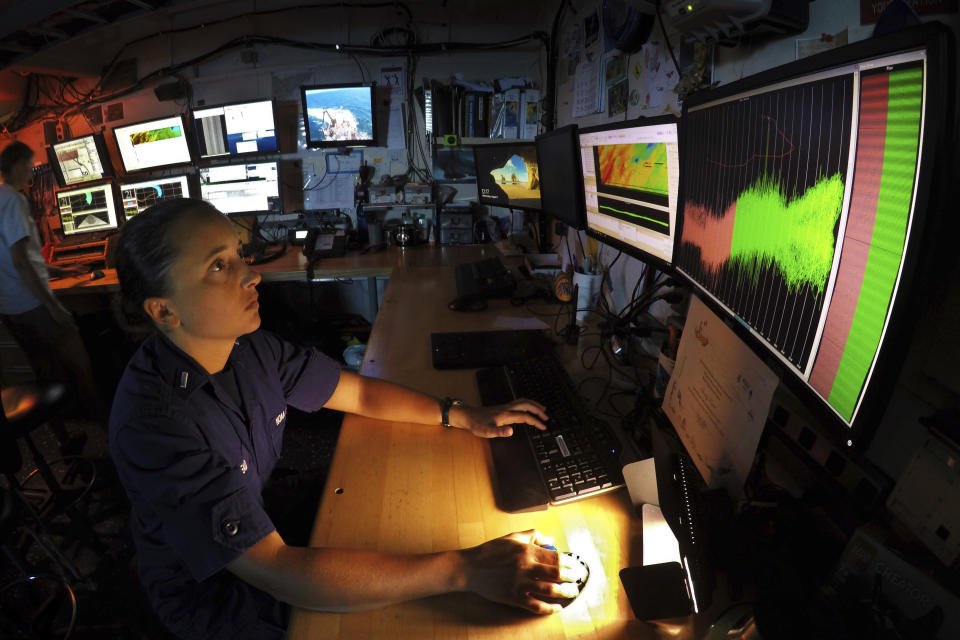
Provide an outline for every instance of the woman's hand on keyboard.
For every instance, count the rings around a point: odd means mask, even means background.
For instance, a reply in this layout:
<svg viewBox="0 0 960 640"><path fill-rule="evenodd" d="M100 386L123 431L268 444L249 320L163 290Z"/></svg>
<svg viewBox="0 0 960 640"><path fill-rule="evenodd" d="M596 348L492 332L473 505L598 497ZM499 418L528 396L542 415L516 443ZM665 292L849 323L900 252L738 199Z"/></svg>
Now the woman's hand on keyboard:
<svg viewBox="0 0 960 640"><path fill-rule="evenodd" d="M469 430L476 436L485 438L508 437L513 434L513 425L526 424L541 430L546 430L545 422L549 419L542 404L526 399L519 399L507 404L487 407L472 407L465 405L453 406L450 411L450 424L455 427Z"/></svg>

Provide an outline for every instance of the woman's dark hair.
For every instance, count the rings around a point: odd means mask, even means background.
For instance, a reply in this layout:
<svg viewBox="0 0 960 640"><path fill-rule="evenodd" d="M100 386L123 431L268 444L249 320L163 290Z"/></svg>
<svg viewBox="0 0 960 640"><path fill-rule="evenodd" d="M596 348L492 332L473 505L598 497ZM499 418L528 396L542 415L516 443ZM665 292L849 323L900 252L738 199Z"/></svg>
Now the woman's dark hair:
<svg viewBox="0 0 960 640"><path fill-rule="evenodd" d="M188 198L180 198L165 201L150 207L126 222L119 233L115 256L115 264L121 290L119 307L115 308L120 324L133 331L153 328L153 323L143 308L144 300L153 297L166 297L170 293L169 271L178 254L179 238L173 233L181 218L204 210L222 215L214 206L203 200Z"/></svg>
<svg viewBox="0 0 960 640"><path fill-rule="evenodd" d="M13 141L0 152L0 174L8 174L13 167L18 163L22 161L34 157L34 152L30 147L24 143L19 141Z"/></svg>

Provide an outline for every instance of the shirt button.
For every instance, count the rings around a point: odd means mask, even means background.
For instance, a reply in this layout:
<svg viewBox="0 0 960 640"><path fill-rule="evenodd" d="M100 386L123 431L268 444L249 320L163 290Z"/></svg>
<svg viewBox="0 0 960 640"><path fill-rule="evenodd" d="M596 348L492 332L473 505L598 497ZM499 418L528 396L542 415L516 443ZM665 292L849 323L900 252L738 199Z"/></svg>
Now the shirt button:
<svg viewBox="0 0 960 640"><path fill-rule="evenodd" d="M236 521L225 521L223 524L223 529L227 536L234 536L238 533L239 529L239 523Z"/></svg>

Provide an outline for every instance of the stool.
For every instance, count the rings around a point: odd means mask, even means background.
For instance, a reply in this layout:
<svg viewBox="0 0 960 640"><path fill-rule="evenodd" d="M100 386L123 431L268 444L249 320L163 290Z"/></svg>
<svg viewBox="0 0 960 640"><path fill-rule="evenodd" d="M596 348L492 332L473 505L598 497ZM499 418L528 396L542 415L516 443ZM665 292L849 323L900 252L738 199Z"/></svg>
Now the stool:
<svg viewBox="0 0 960 640"><path fill-rule="evenodd" d="M96 478L96 469L92 462L78 456L69 456L48 463L33 440L31 433L48 420L58 415L65 405L66 388L58 383L38 385L17 385L0 390L3 410L0 414L0 447L4 450L0 458L0 470L6 477L11 487L38 516L43 523L49 525L53 519L62 514L67 516L72 524L71 533L98 553L103 553L104 549L87 519L75 506L90 491ZM16 440L23 440L33 459L36 466L21 483L15 475L21 470L22 459ZM64 470L59 475L54 472L54 466Z"/></svg>

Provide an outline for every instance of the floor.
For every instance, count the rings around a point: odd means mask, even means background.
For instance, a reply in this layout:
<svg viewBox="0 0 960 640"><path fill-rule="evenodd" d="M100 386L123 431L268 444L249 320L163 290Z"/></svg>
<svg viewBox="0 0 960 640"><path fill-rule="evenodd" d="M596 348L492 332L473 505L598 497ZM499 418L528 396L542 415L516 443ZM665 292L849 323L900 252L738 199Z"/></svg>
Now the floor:
<svg viewBox="0 0 960 640"><path fill-rule="evenodd" d="M91 515L94 530L106 549L100 554L74 544L66 547L66 556L78 567L82 580L70 579L76 600L76 614L72 638L106 640L166 640L170 637L154 619L135 574L135 552L128 527L129 505L116 479L108 453L104 429L90 421L68 420L66 426L71 433L86 432L88 439L83 455L97 471L93 488L83 501L84 513ZM270 487L275 501L290 504L288 498L295 493L301 508L281 516L277 526L288 542L306 543L335 446L342 415L331 411L306 414L290 409L283 450ZM62 638L69 627L72 611L68 594L57 581L40 579L28 582L16 582L24 576L4 557L0 571L0 638ZM42 455L49 461L60 457L58 445L49 429L44 425L32 433ZM33 574L51 574L52 564L36 543L32 544L25 556ZM43 610L29 632L20 631L10 620L20 612L39 609ZM32 458L21 444L24 462L18 477L22 480L33 468ZM62 548L65 539L53 535L53 541ZM47 607L39 604L49 599Z"/></svg>

